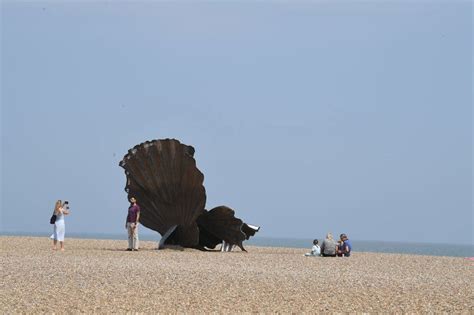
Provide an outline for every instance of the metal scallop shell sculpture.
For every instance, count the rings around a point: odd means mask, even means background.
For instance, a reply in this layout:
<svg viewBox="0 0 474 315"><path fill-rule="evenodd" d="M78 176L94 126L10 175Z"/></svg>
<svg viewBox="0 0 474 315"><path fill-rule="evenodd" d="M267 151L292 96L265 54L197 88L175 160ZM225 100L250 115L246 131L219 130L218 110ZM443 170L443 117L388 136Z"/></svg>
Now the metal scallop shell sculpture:
<svg viewBox="0 0 474 315"><path fill-rule="evenodd" d="M246 224L234 216L234 211L226 206L217 207L209 211L205 210L206 194L203 184L204 176L197 167L193 156L195 151L193 147L181 143L174 139L163 139L144 142L130 149L119 165L126 170L127 181L125 190L128 194L128 198L135 197L141 209L140 223L149 228L158 232L162 235L162 243L198 248L214 248L218 244L223 242L238 246L243 250L242 242L255 234L260 228Z"/></svg>

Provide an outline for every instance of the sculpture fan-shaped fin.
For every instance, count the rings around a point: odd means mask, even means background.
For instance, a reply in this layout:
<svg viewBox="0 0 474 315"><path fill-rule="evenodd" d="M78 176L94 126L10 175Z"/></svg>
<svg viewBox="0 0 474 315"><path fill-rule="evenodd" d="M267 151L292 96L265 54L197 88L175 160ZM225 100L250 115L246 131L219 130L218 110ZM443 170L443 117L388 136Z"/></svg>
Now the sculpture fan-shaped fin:
<svg viewBox="0 0 474 315"><path fill-rule="evenodd" d="M173 242L183 246L197 246L199 237L199 231L196 221L199 216L203 213L206 199L205 189L203 185L204 175L197 169L194 157L194 148L183 144L174 139L148 141L137 145L126 154L120 164L125 170L127 177L127 183L125 189L129 197L135 197L141 208L140 222L145 226L156 231L163 235L173 226L177 226L172 236Z"/></svg>
<svg viewBox="0 0 474 315"><path fill-rule="evenodd" d="M194 157L194 148L183 144L174 139L148 141L140 144L129 150L120 163L125 170L127 181L125 189L129 198L135 197L141 208L140 222L145 226L158 232L163 236L159 246L162 247L166 244L172 244L187 247L204 247L213 248L223 241L231 245L237 245L243 250L242 242L252 236L258 231L259 227L246 224L236 217L233 210L225 206L217 207L209 211L204 210L206 199L205 189L203 185L204 175L197 169Z"/></svg>
<svg viewBox="0 0 474 315"><path fill-rule="evenodd" d="M203 213L198 219L198 223L200 231L200 245L213 248L217 245L216 241L219 240L219 244L223 240L229 244L238 246L245 251L241 243L246 239L246 235L241 230L243 223L241 219L235 217L235 212L231 208L224 206L220 206L214 208L209 211Z"/></svg>

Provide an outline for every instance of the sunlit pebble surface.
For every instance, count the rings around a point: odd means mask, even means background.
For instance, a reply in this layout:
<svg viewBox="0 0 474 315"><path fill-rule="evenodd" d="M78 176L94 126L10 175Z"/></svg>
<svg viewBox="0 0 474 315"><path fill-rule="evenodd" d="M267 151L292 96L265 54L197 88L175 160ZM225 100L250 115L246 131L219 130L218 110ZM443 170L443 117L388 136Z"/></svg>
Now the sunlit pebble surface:
<svg viewBox="0 0 474 315"><path fill-rule="evenodd" d="M157 251L155 242L141 242L139 252L126 252L126 240L100 240L66 239L66 252L52 251L50 239L35 237L1 237L1 271L0 310L1 314L18 313L60 313L83 312L89 313L132 312L217 312L221 313L250 312L312 313L319 312L377 312L414 313L441 312L474 314L473 275L474 262L462 258L392 254L355 253L349 258L303 257L304 249L260 247L247 246L248 254L238 249L230 253L204 252L192 249L168 249Z"/></svg>

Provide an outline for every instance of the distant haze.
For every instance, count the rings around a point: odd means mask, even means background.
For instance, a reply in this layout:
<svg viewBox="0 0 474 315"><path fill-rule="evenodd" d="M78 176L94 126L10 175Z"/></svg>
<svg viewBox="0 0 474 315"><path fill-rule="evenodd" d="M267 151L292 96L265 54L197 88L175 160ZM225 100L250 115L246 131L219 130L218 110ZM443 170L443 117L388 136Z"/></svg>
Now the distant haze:
<svg viewBox="0 0 474 315"><path fill-rule="evenodd" d="M237 216L249 223L262 226L260 237L322 238L328 231L348 234L351 239L424 242L473 243L472 162L472 1L373 1L153 2L40 2L1 1L1 232L51 231L48 221L56 199L70 200L72 213L66 220L66 233L125 233L124 224L128 204L124 190L126 176L118 164L129 148L148 139L173 138L195 147L197 166L204 174L208 209L223 204L235 209Z"/></svg>

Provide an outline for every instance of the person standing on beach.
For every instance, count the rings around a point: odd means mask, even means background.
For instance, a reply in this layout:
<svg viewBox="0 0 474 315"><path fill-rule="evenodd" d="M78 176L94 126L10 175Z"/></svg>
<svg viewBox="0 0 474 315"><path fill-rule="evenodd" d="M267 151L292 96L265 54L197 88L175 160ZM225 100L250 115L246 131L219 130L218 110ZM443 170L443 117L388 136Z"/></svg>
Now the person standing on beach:
<svg viewBox="0 0 474 315"><path fill-rule="evenodd" d="M322 244L321 249L321 255L324 257L336 257L336 246L337 246L332 234L333 233L327 233L326 237Z"/></svg>
<svg viewBox="0 0 474 315"><path fill-rule="evenodd" d="M139 240L138 237L138 226L140 214L140 209L135 198L131 196L130 201L131 205L128 209L128 214L127 214L125 227L128 232L128 246L127 251L138 251Z"/></svg>
<svg viewBox="0 0 474 315"><path fill-rule="evenodd" d="M64 251L65 224L64 216L69 214L69 210L68 201L66 201L62 204L61 200L57 200L54 210L54 215L56 215L56 220L54 223L54 231L50 238L53 240L53 245L52 249L55 250L57 249L57 243L59 240L61 251Z"/></svg>

